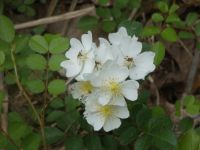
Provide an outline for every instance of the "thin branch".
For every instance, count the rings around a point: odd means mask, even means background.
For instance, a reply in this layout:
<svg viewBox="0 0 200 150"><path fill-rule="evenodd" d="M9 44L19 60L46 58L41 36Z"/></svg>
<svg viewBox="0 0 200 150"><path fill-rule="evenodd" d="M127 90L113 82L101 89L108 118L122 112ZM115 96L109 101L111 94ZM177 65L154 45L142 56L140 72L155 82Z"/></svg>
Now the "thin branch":
<svg viewBox="0 0 200 150"><path fill-rule="evenodd" d="M196 74L198 68L200 56L200 53L198 49L196 47L195 52L194 57L193 57L191 66L188 76L186 83L185 93L187 93L187 94L191 93L192 87L194 80L194 78Z"/></svg>
<svg viewBox="0 0 200 150"><path fill-rule="evenodd" d="M69 21L71 20L66 20L63 24L63 28L61 32L62 35L65 35L67 31L69 25ZM78 0L72 0L71 3L69 10L69 12L72 12L75 8L78 2Z"/></svg>
<svg viewBox="0 0 200 150"><path fill-rule="evenodd" d="M128 20L133 20L133 19L135 16L138 10L137 7L135 10L134 8L129 16Z"/></svg>
<svg viewBox="0 0 200 150"><path fill-rule="evenodd" d="M57 5L58 1L59 0L51 0L51 1L48 8L47 12L47 16L51 16L53 13Z"/></svg>
<svg viewBox="0 0 200 150"><path fill-rule="evenodd" d="M7 128L8 124L7 120L8 108L8 98L7 91L6 90L3 82L4 78L4 74L2 73L0 73L0 90L4 91L6 93L5 98L4 98L2 107L3 109L2 108L3 111L1 115L1 126L3 130L7 133Z"/></svg>
<svg viewBox="0 0 200 150"><path fill-rule="evenodd" d="M32 100L31 99L26 92L21 84L21 81L20 83L18 72L15 58L14 53L15 49L15 45L12 45L11 52L11 59L13 63L14 71L15 76L17 85L19 89L23 95L24 97L27 101L32 110L36 117L40 126L40 128L42 136L43 145L45 150L47 150L47 147L45 138L45 134L42 121L35 107L32 103Z"/></svg>
<svg viewBox="0 0 200 150"><path fill-rule="evenodd" d="M16 24L15 27L16 30L21 29L28 28L40 25L53 23L66 20L81 16L85 15L89 13L95 9L95 7L94 6L90 6L90 7L75 11L66 13L60 15L49 17L43 18L36 20L23 23L19 24Z"/></svg>
<svg viewBox="0 0 200 150"><path fill-rule="evenodd" d="M180 40L178 40L179 43L189 55L191 57L193 57L192 53L190 51L184 43Z"/></svg>

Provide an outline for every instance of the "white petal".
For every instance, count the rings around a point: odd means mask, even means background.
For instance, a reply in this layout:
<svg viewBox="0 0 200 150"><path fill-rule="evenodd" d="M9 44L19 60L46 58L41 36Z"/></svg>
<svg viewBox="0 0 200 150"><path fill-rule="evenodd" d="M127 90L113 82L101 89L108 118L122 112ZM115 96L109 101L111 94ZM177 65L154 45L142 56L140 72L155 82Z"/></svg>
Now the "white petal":
<svg viewBox="0 0 200 150"><path fill-rule="evenodd" d="M124 119L128 118L130 115L128 108L125 106L126 107L117 106L113 106L113 114L117 117Z"/></svg>
<svg viewBox="0 0 200 150"><path fill-rule="evenodd" d="M68 77L72 77L76 75L80 72L81 68L81 66L75 61L68 60L61 62L61 68L62 66L65 70L66 68L66 76Z"/></svg>
<svg viewBox="0 0 200 150"><path fill-rule="evenodd" d="M77 57L80 51L80 50L72 48L70 48L65 54L66 57L72 60L77 60Z"/></svg>
<svg viewBox="0 0 200 150"><path fill-rule="evenodd" d="M138 93L139 83L137 81L131 80L126 80L128 81L124 81L122 84L122 92L125 97L129 100L133 100L132 101L137 99L138 97Z"/></svg>
<svg viewBox="0 0 200 150"><path fill-rule="evenodd" d="M81 50L83 50L83 46L79 40L75 38L72 38L70 41L70 43L71 47L80 51Z"/></svg>
<svg viewBox="0 0 200 150"><path fill-rule="evenodd" d="M100 130L103 126L105 121L105 118L99 113L88 113L86 116L85 114L87 122L94 127L95 132L96 131Z"/></svg>
<svg viewBox="0 0 200 150"><path fill-rule="evenodd" d="M121 124L121 120L119 118L112 116L111 116L107 118L103 126L104 130L107 132L108 132L115 129L119 128Z"/></svg>
<svg viewBox="0 0 200 150"><path fill-rule="evenodd" d="M136 66L134 68L130 69L130 78L135 80L144 79L146 75L153 71L155 69L155 65L153 64L155 55L155 53L151 52L146 52L142 53L135 58L135 64Z"/></svg>
<svg viewBox="0 0 200 150"><path fill-rule="evenodd" d="M98 100L101 105L105 105L109 103L110 101L112 96L110 92L102 91L103 92L99 92L99 96Z"/></svg>
<svg viewBox="0 0 200 150"><path fill-rule="evenodd" d="M113 80L116 82L121 82L125 80L128 76L129 72L127 68L125 67L123 67L113 63L109 64L109 62L106 67L105 65L105 69L102 69L102 72L100 74L101 78L105 81L104 82L106 81Z"/></svg>
<svg viewBox="0 0 200 150"><path fill-rule="evenodd" d="M84 47L84 50L88 52L90 50L92 46L92 34L89 30L88 33L89 34L83 34L81 38L82 43Z"/></svg>
<svg viewBox="0 0 200 150"><path fill-rule="evenodd" d="M128 35L127 31L125 27L121 27L118 29L118 33L122 35L123 36L128 36Z"/></svg>
<svg viewBox="0 0 200 150"><path fill-rule="evenodd" d="M120 44L121 36L120 37L118 33L110 33L108 36L109 41L113 44L118 45Z"/></svg>
<svg viewBox="0 0 200 150"><path fill-rule="evenodd" d="M123 96L116 96L114 97L113 97L109 103L109 105L113 105L122 106L126 106L127 104Z"/></svg>

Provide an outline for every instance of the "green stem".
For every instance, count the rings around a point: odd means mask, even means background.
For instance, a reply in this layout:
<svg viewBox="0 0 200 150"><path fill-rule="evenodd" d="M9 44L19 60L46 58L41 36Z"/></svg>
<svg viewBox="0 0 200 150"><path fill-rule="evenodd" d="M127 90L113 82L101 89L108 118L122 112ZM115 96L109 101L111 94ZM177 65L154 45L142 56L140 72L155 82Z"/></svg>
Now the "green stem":
<svg viewBox="0 0 200 150"><path fill-rule="evenodd" d="M11 52L11 57L13 64L15 76L17 85L19 89L22 93L24 97L27 101L32 110L36 117L39 123L41 132L43 145L45 150L47 150L47 146L46 142L45 137L44 127L41 119L35 107L32 103L31 99L26 92L21 84L21 81L20 83L18 72L15 58L14 53L15 49L15 45L12 45Z"/></svg>

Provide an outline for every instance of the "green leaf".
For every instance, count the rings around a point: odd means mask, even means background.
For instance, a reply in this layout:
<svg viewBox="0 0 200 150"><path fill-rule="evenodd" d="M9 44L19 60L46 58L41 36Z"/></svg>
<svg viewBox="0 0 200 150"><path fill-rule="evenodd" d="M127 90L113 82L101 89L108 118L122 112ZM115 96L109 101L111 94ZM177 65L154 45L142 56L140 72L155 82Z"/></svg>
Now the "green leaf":
<svg viewBox="0 0 200 150"><path fill-rule="evenodd" d="M170 149L174 148L177 144L177 142L175 134L169 129L161 129L159 130L160 129L156 130L152 131L154 132L148 133L148 135L152 136L152 141L157 148L162 148L164 147Z"/></svg>
<svg viewBox="0 0 200 150"><path fill-rule="evenodd" d="M102 22L102 27L103 31L107 32L110 33L108 32L113 32L115 30L116 26L116 22L112 20L106 20Z"/></svg>
<svg viewBox="0 0 200 150"><path fill-rule="evenodd" d="M100 8L96 8L96 13L98 16L103 18L104 19L110 19L112 16L109 8L108 8L98 7Z"/></svg>
<svg viewBox="0 0 200 150"><path fill-rule="evenodd" d="M15 33L14 26L11 20L7 17L3 15L0 15L0 39L4 40L2 41L10 42L14 39Z"/></svg>
<svg viewBox="0 0 200 150"><path fill-rule="evenodd" d="M50 43L49 50L52 54L57 54L61 53L65 51L69 48L69 40L66 38L61 37L53 39Z"/></svg>
<svg viewBox="0 0 200 150"><path fill-rule="evenodd" d="M102 150L102 146L99 136L95 135L88 135L84 137L85 144L88 149L89 150Z"/></svg>
<svg viewBox="0 0 200 150"><path fill-rule="evenodd" d="M179 10L179 6L176 4L172 4L172 5L169 10L169 14L175 13L178 8Z"/></svg>
<svg viewBox="0 0 200 150"><path fill-rule="evenodd" d="M142 109L138 112L136 116L136 120L137 126L145 130L147 130L149 121L150 121L151 115L152 115L150 110L148 108L144 108Z"/></svg>
<svg viewBox="0 0 200 150"><path fill-rule="evenodd" d="M142 34L143 37L147 37L159 34L161 31L159 27L155 26L147 26L145 27L144 28Z"/></svg>
<svg viewBox="0 0 200 150"><path fill-rule="evenodd" d="M32 133L28 135L24 138L22 144L23 142L22 146L23 144L23 149L26 150L38 150L40 146L41 142L41 138L39 134L33 133Z"/></svg>
<svg viewBox="0 0 200 150"><path fill-rule="evenodd" d="M0 65L2 65L5 61L5 55L3 51L0 51Z"/></svg>
<svg viewBox="0 0 200 150"><path fill-rule="evenodd" d="M149 150L149 148L151 144L151 138L147 135L143 135L137 139L134 146L134 150Z"/></svg>
<svg viewBox="0 0 200 150"><path fill-rule="evenodd" d="M195 32L197 36L200 36L200 23L198 23L195 27Z"/></svg>
<svg viewBox="0 0 200 150"><path fill-rule="evenodd" d="M57 128L53 127L46 127L45 130L45 136L48 144L54 144L63 140L64 138L64 133Z"/></svg>
<svg viewBox="0 0 200 150"><path fill-rule="evenodd" d="M74 136L70 137L67 137L65 141L65 148L68 150L79 150L84 149L84 147L83 138L80 136Z"/></svg>
<svg viewBox="0 0 200 150"><path fill-rule="evenodd" d="M29 44L30 48L36 52L43 54L46 54L44 53L48 52L48 44L44 37L40 35L36 35L34 36L30 39Z"/></svg>
<svg viewBox="0 0 200 150"><path fill-rule="evenodd" d="M140 132L139 131L139 130L134 127L130 127L126 129L121 133L121 134L119 138L121 144L126 145L134 141L138 136Z"/></svg>
<svg viewBox="0 0 200 150"><path fill-rule="evenodd" d="M105 5L110 1L108 0L98 0L99 4L101 5Z"/></svg>
<svg viewBox="0 0 200 150"><path fill-rule="evenodd" d="M185 22L186 22L188 26L189 26L193 25L198 18L198 14L195 12L189 12L187 15Z"/></svg>
<svg viewBox="0 0 200 150"><path fill-rule="evenodd" d="M42 93L45 89L45 85L43 81L38 79L34 80L31 80L27 82L27 86L30 91L35 94L37 94Z"/></svg>
<svg viewBox="0 0 200 150"><path fill-rule="evenodd" d="M164 44L160 42L155 42L157 43L153 44L153 51L155 52L154 63L155 65L159 65L161 63L165 56L165 48Z"/></svg>
<svg viewBox="0 0 200 150"><path fill-rule="evenodd" d="M71 111L75 110L80 104L80 101L77 100L72 98L71 96L67 96L66 98L65 96L65 100L66 108L68 112Z"/></svg>
<svg viewBox="0 0 200 150"><path fill-rule="evenodd" d="M162 1L161 1L157 3L157 6L159 10L163 13L167 13L169 8L168 9L168 4L166 2Z"/></svg>
<svg viewBox="0 0 200 150"><path fill-rule="evenodd" d="M178 33L178 37L181 39L194 39L195 37L193 33L185 31L181 31Z"/></svg>
<svg viewBox="0 0 200 150"><path fill-rule="evenodd" d="M181 21L178 15L173 13L169 15L166 20L167 23L173 23L180 22Z"/></svg>
<svg viewBox="0 0 200 150"><path fill-rule="evenodd" d="M52 55L50 59L49 58L49 62L48 66L49 64L49 69L53 71L57 71L61 69L61 65L60 67L61 62L65 60L66 59L64 55L60 54L56 54L58 55Z"/></svg>
<svg viewBox="0 0 200 150"><path fill-rule="evenodd" d="M117 7L121 9L127 6L128 2L128 0L116 0L115 3L115 7Z"/></svg>
<svg viewBox="0 0 200 150"><path fill-rule="evenodd" d="M54 122L55 121L62 116L65 112L61 111L54 110L56 111L52 111L52 112L48 114L47 119L46 117L47 122Z"/></svg>
<svg viewBox="0 0 200 150"><path fill-rule="evenodd" d="M26 35L16 35L15 40L16 41L14 41L16 45L15 52L15 53L19 53L20 52L26 48L27 48L28 43L30 38L30 36Z"/></svg>
<svg viewBox="0 0 200 150"><path fill-rule="evenodd" d="M53 99L50 104L50 107L56 109L64 107L64 103L63 100L57 97Z"/></svg>
<svg viewBox="0 0 200 150"><path fill-rule="evenodd" d="M36 54L32 54L27 58L26 62L27 66L31 69L36 70L44 70L45 69L47 64L46 60L42 55Z"/></svg>
<svg viewBox="0 0 200 150"><path fill-rule="evenodd" d="M83 16L85 17L81 17L77 25L80 30L85 31L91 30L95 28L98 24L98 19L96 17L92 16Z"/></svg>
<svg viewBox="0 0 200 150"><path fill-rule="evenodd" d="M117 150L118 148L118 141L116 140L115 139L112 135L105 135L102 139L101 137L102 143L102 144L105 150Z"/></svg>
<svg viewBox="0 0 200 150"><path fill-rule="evenodd" d="M173 28L169 27L166 28L162 31L161 36L164 40L171 42L174 42L178 40L178 37L175 30Z"/></svg>
<svg viewBox="0 0 200 150"><path fill-rule="evenodd" d="M136 36L140 36L142 32L143 27L141 23L136 21L132 21L127 20L123 21L119 24L119 27L125 27L126 28L129 35L131 36L135 35Z"/></svg>
<svg viewBox="0 0 200 150"><path fill-rule="evenodd" d="M152 21L157 22L161 22L165 19L164 18L161 13L153 13L151 17L152 19Z"/></svg>
<svg viewBox="0 0 200 150"><path fill-rule="evenodd" d="M197 134L195 130L192 129L190 130L185 134L184 134L180 137L178 146L177 150L199 150L200 148L200 143L199 145L200 141L200 136Z"/></svg>
<svg viewBox="0 0 200 150"><path fill-rule="evenodd" d="M56 79L52 81L51 81L48 86L48 92L54 96L56 96L65 92L66 90L66 88L65 81L60 79Z"/></svg>
<svg viewBox="0 0 200 150"><path fill-rule="evenodd" d="M191 130L193 126L193 122L194 122L192 118L188 117L186 117L182 119L179 124L179 129L183 132L185 132L189 130L190 128Z"/></svg>
<svg viewBox="0 0 200 150"><path fill-rule="evenodd" d="M4 80L7 85L11 85L16 83L16 78L13 72L8 72L5 76Z"/></svg>

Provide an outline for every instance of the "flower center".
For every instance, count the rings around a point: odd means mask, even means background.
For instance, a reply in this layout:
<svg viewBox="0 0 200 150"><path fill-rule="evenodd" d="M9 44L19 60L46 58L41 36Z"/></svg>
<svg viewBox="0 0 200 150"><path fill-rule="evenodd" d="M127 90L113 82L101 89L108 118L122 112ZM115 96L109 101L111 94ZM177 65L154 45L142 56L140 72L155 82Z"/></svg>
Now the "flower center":
<svg viewBox="0 0 200 150"><path fill-rule="evenodd" d="M109 81L108 87L110 91L111 91L113 95L119 95L121 92L121 88L120 84L113 81L111 81L110 83Z"/></svg>
<svg viewBox="0 0 200 150"><path fill-rule="evenodd" d="M104 105L106 106L102 106L100 109L100 113L105 117L109 117L108 116L112 115L112 107L108 105Z"/></svg>
<svg viewBox="0 0 200 150"><path fill-rule="evenodd" d="M93 87L89 81L83 81L80 88L81 88L82 91L87 94L91 93L93 89Z"/></svg>
<svg viewBox="0 0 200 150"><path fill-rule="evenodd" d="M87 55L87 53L79 52L78 57L80 59L84 61L85 60L88 58Z"/></svg>
<svg viewBox="0 0 200 150"><path fill-rule="evenodd" d="M135 66L134 61L134 59L129 57L126 57L125 60L125 66L127 66L129 68L133 68Z"/></svg>

